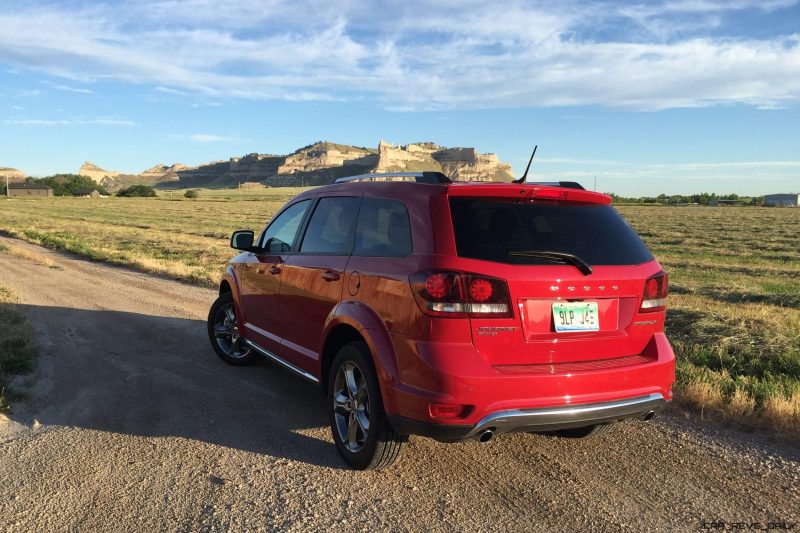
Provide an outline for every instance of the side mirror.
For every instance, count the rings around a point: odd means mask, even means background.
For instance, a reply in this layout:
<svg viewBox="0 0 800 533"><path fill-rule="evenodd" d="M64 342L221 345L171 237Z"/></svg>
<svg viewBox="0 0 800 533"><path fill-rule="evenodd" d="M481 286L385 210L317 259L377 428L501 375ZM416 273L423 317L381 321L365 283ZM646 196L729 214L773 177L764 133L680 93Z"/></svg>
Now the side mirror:
<svg viewBox="0 0 800 533"><path fill-rule="evenodd" d="M245 251L253 251L254 232L250 230L238 230L233 232L230 242L230 246L235 249Z"/></svg>

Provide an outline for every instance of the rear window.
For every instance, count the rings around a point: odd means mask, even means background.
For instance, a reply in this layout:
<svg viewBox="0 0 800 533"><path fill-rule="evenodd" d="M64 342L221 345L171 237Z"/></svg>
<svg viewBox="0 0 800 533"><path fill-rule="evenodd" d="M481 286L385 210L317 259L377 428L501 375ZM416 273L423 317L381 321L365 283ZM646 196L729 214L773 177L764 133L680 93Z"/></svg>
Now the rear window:
<svg viewBox="0 0 800 533"><path fill-rule="evenodd" d="M362 202L359 214L355 240L355 255L360 256L385 257L406 257L412 253L412 245L409 218L407 210L403 203L391 200L371 198L365 198Z"/></svg>
<svg viewBox="0 0 800 533"><path fill-rule="evenodd" d="M512 264L552 264L547 259L513 256L508 252L531 251L542 251L574 254L591 265L635 265L651 260L653 256L636 233L610 205L600 205L488 198L464 198L452 197L450 203L458 256Z"/></svg>

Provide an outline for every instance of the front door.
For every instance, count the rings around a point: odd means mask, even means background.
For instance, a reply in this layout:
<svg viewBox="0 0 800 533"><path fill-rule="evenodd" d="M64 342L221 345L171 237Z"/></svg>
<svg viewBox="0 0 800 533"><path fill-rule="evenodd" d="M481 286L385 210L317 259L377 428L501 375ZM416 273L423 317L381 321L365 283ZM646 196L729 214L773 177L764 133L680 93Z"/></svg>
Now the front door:
<svg viewBox="0 0 800 533"><path fill-rule="evenodd" d="M265 231L259 243L260 250L250 255L240 271L240 290L245 336L270 351L280 354L281 340L278 331L281 306L279 302L280 287L283 276L283 266L292 251L300 225L312 200L303 200L289 206L273 219Z"/></svg>
<svg viewBox="0 0 800 533"><path fill-rule="evenodd" d="M321 198L315 207L297 253L289 256L282 267L281 302L281 324L280 329L283 339L282 354L291 362L303 369L313 373L317 372L322 331L329 316L341 299L345 269L353 248L353 240L360 199L355 197L334 196Z"/></svg>

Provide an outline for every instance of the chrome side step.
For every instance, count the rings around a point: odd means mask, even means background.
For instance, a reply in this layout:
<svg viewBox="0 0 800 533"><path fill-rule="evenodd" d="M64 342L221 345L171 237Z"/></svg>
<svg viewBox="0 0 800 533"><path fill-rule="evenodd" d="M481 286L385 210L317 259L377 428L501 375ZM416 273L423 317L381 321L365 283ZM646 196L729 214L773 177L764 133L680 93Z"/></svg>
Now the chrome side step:
<svg viewBox="0 0 800 533"><path fill-rule="evenodd" d="M244 339L245 344L246 344L268 358L275 362L292 371L302 377L314 383L319 383L319 379L309 373L286 361L270 351L262 347L256 343L248 339Z"/></svg>

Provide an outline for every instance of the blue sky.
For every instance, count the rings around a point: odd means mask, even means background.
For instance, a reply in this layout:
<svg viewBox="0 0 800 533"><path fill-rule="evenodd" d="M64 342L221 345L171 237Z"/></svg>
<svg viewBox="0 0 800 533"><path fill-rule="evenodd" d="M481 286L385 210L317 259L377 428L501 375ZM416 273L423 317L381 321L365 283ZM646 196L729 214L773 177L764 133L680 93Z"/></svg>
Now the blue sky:
<svg viewBox="0 0 800 533"><path fill-rule="evenodd" d="M4 0L0 5L0 166L12 166L37 176L76 170L86 158L111 171L138 172L157 163L196 164L253 152L282 154L321 139L373 147L382 139L398 144L429 140L448 146L475 146L480 152L495 152L521 174L533 144L540 145L534 169L535 179L575 179L600 190L632 195L710 191L749 194L800 191L800 5L797 0L668 0L648 2L491 2L467 0L410 1L226 0L142 0L135 2Z"/></svg>

